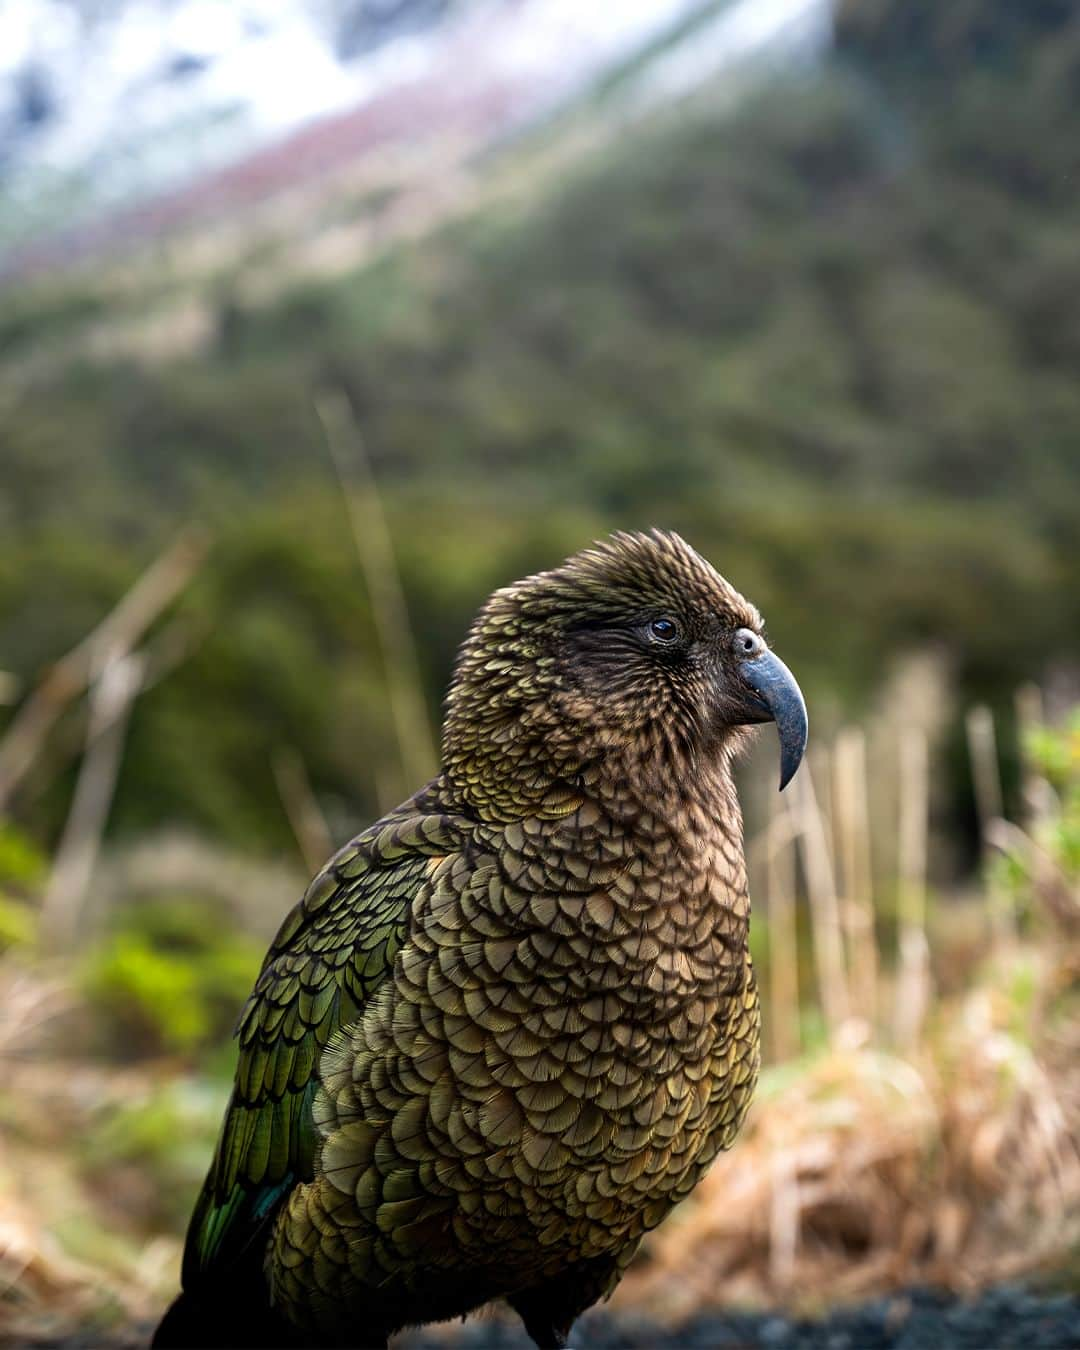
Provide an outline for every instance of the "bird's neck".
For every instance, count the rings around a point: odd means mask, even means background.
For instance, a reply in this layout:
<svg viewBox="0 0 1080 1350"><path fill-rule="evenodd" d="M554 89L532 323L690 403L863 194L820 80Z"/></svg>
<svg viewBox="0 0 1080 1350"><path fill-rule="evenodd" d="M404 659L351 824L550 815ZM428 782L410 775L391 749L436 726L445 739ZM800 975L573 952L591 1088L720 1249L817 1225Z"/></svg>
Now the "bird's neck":
<svg viewBox="0 0 1080 1350"><path fill-rule="evenodd" d="M594 797L607 815L625 829L629 847L640 860L644 875L655 873L663 878L666 895L677 891L693 904L720 905L730 914L734 928L744 940L749 917L749 900L743 848L742 814L734 782L730 754L707 760L667 763L660 772L636 775L630 772L602 774L594 787Z"/></svg>
<svg viewBox="0 0 1080 1350"><path fill-rule="evenodd" d="M660 823L675 838L691 849L722 841L742 856L742 816L733 776L734 744L705 755L672 751L666 746L656 747L650 755L637 752L610 755L595 767L588 789L616 819L623 819L630 825L647 818Z"/></svg>

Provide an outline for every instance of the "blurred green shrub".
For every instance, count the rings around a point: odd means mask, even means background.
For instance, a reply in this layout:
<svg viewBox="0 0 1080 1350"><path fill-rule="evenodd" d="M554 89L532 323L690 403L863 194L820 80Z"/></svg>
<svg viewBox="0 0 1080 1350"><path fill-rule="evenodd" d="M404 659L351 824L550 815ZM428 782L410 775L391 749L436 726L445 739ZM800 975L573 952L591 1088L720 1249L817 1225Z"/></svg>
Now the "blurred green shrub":
<svg viewBox="0 0 1080 1350"><path fill-rule="evenodd" d="M100 1017L104 1049L122 1059L168 1052L192 1056L214 1048L227 1039L258 971L263 949L232 927L220 908L201 899L182 896L123 908L117 915L108 936L89 953L83 965L82 987Z"/></svg>
<svg viewBox="0 0 1080 1350"><path fill-rule="evenodd" d="M1056 808L1044 822L1038 841L1047 851L1073 886L1080 882L1080 706L1077 706L1060 728L1041 727L1034 730L1028 740L1028 750L1034 762L1056 792Z"/></svg>
<svg viewBox="0 0 1080 1350"><path fill-rule="evenodd" d="M46 876L47 863L44 855L26 833L8 821L0 821L0 953L18 947L27 947L33 944L37 931L36 913L32 903Z"/></svg>
<svg viewBox="0 0 1080 1350"><path fill-rule="evenodd" d="M36 925L33 913L26 904L5 895L0 895L0 953L18 947L26 947L32 944L36 936Z"/></svg>
<svg viewBox="0 0 1080 1350"><path fill-rule="evenodd" d="M1008 826L995 868L996 879L1022 909L1048 917L1068 934L1080 931L1080 705L1059 726L1043 725L1031 730L1024 745L1032 768L1042 778L1041 805L1026 833Z"/></svg>
<svg viewBox="0 0 1080 1350"><path fill-rule="evenodd" d="M143 1224L181 1231L190 1211L192 1194L202 1180L220 1123L225 1086L203 1077L181 1077L154 1086L149 1093L101 1114L79 1142L76 1154L91 1183L108 1191L107 1202L125 1209Z"/></svg>

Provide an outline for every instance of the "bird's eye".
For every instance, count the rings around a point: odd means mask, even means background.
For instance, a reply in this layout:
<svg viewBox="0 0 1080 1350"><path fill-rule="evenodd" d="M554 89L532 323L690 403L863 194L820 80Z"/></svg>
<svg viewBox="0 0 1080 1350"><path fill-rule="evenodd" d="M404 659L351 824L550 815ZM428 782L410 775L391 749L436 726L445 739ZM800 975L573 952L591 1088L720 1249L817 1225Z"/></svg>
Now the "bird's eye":
<svg viewBox="0 0 1080 1350"><path fill-rule="evenodd" d="M662 643L672 643L678 638L680 630L676 621L669 617L664 616L651 620L648 626L648 633L651 638Z"/></svg>

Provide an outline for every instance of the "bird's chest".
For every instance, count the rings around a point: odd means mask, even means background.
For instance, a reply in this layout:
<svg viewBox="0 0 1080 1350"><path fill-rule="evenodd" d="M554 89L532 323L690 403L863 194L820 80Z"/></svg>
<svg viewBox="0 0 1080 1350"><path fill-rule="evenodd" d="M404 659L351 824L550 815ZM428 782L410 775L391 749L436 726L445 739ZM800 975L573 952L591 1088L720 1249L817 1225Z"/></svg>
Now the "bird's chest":
<svg viewBox="0 0 1080 1350"><path fill-rule="evenodd" d="M693 1185L741 1121L757 1070L756 1002L739 911L741 860L730 863L722 846L679 851L662 838L635 850L590 813L572 843L522 822L502 848L478 847L435 863L415 907L413 928L393 970L332 1060L318 1107L326 1194L342 1192L349 1219L368 1233L381 1269L424 1270L423 1251L436 1247L447 1267L485 1270L494 1259L501 1280L599 1256L626 1255Z"/></svg>
<svg viewBox="0 0 1080 1350"><path fill-rule="evenodd" d="M533 1214L551 1215L546 1228L553 1242L573 1233L584 1249L653 1225L689 1189L741 1120L756 1071L756 997L746 952L741 853L712 838L678 849L658 830L644 842L580 828L564 848L558 835L530 835L526 823L501 852L476 859L469 881L448 874L443 898L436 887L421 942L439 973L426 986L441 1013L464 1126L482 1141L493 1180L531 1195Z"/></svg>

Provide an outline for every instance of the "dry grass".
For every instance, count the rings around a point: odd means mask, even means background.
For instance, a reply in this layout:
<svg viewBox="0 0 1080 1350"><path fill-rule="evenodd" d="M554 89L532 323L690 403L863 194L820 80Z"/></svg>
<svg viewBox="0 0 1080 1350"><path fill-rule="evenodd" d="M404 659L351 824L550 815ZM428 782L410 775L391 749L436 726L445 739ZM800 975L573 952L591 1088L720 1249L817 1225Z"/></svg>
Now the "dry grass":
<svg viewBox="0 0 1080 1350"><path fill-rule="evenodd" d="M631 1272L620 1298L674 1316L711 1303L791 1304L805 1309L916 1284L934 1284L963 1292L1058 1265L1080 1238L1080 1044L1045 1048L1045 1058L1008 1030L988 986L938 1009L935 1036L921 1051L903 1057L867 1046L829 1049L816 1059L779 1066L766 1074L749 1122L733 1151L718 1162L681 1212L652 1238L645 1261Z"/></svg>
<svg viewBox="0 0 1080 1350"><path fill-rule="evenodd" d="M56 1052L55 1040L68 1018L80 1012L63 980L28 971L10 960L0 961L0 1004L6 1011L0 1026L0 1265L0 1345L18 1345L79 1330L136 1324L155 1313L174 1282L180 1245L174 1235L143 1239L134 1213L129 1224L108 1222L117 1216L103 1206L101 1189L117 1179L91 1176L78 1163L74 1143L120 1104L148 1097L154 1087L154 1070L127 1070L66 1059ZM114 1195L118 1210L125 1208L122 1197Z"/></svg>

